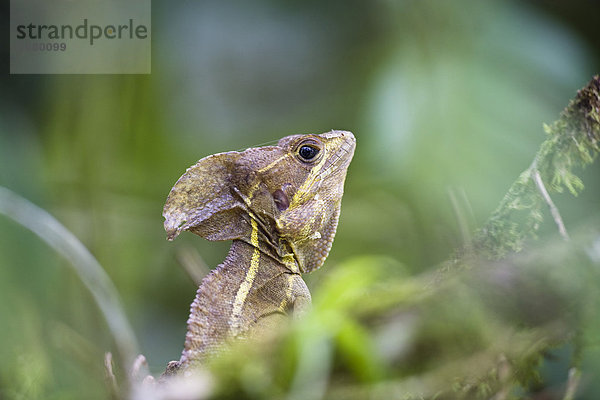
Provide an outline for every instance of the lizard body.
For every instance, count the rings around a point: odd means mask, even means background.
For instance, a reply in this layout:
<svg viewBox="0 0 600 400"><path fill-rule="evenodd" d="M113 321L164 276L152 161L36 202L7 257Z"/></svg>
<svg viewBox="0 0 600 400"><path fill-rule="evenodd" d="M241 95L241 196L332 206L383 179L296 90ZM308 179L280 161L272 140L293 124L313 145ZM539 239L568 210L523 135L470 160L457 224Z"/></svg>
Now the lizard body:
<svg viewBox="0 0 600 400"><path fill-rule="evenodd" d="M293 135L281 139L277 145L248 149L242 152L228 152L205 157L189 168L173 187L164 206L165 227L169 240L173 240L181 231L188 230L209 240L234 240L225 261L203 279L191 307L184 349L180 360L169 364L166 374L202 362L216 351L227 340L245 335L254 328L273 325L288 312L298 316L310 306L310 292L299 274L312 271L320 267L329 253L337 225L346 172L354 152L355 139L351 132L332 131L318 135Z"/></svg>

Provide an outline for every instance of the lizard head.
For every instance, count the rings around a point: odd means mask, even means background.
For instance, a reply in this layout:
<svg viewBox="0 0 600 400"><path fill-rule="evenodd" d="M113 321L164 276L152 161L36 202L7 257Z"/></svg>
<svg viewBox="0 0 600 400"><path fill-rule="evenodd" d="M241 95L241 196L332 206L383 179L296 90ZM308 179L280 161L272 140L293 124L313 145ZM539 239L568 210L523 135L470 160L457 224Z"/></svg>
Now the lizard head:
<svg viewBox="0 0 600 400"><path fill-rule="evenodd" d="M280 256L292 254L302 272L309 272L321 266L329 253L338 222L346 172L355 150L355 139L352 133L344 131L333 131L317 135L296 135L285 137L276 145L248 149L242 152L227 152L206 157L188 169L172 188L163 211L168 239L173 240L182 230L188 230L210 240L222 240L239 239L251 242L252 220L260 231L261 243Z"/></svg>
<svg viewBox="0 0 600 400"><path fill-rule="evenodd" d="M355 139L351 132L332 131L319 135L292 136L281 139L278 146L287 149L291 163L298 173L292 175L283 183L279 182L275 185L278 189L273 192L274 197L280 196L284 201L275 200L280 212L275 219L277 230L290 247L302 272L309 272L321 266L329 253L337 227L347 168L353 156L355 145ZM278 175L280 180L283 175L274 170L271 174Z"/></svg>

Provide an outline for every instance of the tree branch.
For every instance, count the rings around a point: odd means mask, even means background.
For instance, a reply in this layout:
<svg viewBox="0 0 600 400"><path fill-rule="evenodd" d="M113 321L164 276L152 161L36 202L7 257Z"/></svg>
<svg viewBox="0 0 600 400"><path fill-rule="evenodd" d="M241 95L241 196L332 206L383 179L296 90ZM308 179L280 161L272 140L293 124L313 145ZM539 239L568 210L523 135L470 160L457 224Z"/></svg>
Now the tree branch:
<svg viewBox="0 0 600 400"><path fill-rule="evenodd" d="M570 239L558 209L553 202L544 184L540 174L536 167L533 171L532 177L544 200L548 206L562 238L566 241Z"/></svg>

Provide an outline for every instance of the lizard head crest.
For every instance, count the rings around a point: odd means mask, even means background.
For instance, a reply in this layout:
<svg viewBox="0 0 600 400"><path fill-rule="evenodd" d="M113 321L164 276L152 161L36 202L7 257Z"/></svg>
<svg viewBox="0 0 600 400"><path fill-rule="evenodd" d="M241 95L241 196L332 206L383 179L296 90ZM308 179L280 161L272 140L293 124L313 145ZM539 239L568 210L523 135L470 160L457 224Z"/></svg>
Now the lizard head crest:
<svg viewBox="0 0 600 400"><path fill-rule="evenodd" d="M250 242L252 220L256 220L260 233L261 250L280 257L292 253L302 272L309 272L321 266L329 253L337 226L346 172L355 150L355 139L351 132L344 131L332 131L318 135L294 135L282 138L276 146L268 146L248 149L242 152L228 152L205 157L188 169L171 190L163 211L168 239L173 240L182 230L188 230L210 240L225 240L238 239Z"/></svg>

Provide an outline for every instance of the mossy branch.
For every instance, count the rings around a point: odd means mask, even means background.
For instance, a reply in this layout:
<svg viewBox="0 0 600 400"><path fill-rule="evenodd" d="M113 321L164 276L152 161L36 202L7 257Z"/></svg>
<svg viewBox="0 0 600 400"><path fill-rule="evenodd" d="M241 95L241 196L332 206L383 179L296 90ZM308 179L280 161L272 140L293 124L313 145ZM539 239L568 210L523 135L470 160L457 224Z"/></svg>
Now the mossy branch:
<svg viewBox="0 0 600 400"><path fill-rule="evenodd" d="M543 126L549 138L543 142L530 167L521 173L519 177L512 185L497 209L493 213L483 228L476 233L472 248L477 254L484 255L492 259L499 259L511 252L519 252L523 247L524 240L535 236L543 219L543 209L544 203L548 206L562 237L568 240L568 235L560 214L550 197L550 192L561 193L566 189L575 196L584 188L583 181L572 171L577 167L584 167L592 163L600 151L600 76L595 76L583 89L579 90L576 96L563 111L559 119L552 124Z"/></svg>

